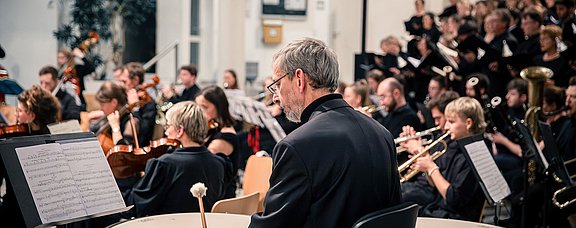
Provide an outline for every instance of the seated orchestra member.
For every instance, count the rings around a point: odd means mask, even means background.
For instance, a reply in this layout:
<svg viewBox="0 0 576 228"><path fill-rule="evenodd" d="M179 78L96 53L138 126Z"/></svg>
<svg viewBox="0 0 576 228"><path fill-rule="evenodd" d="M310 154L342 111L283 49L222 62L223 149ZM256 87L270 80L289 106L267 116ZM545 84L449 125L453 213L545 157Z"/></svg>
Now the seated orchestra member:
<svg viewBox="0 0 576 228"><path fill-rule="evenodd" d="M391 77L383 80L378 87L378 95L381 97L380 104L385 107L388 114L383 120L382 124L391 132L394 137L397 137L402 131L402 127L407 125L415 127L416 130L421 130L420 121L414 110L410 107L406 101L404 90L404 86L395 78Z"/></svg>
<svg viewBox="0 0 576 228"><path fill-rule="evenodd" d="M235 71L231 69L227 69L229 70L225 70L224 75L224 89L234 89L238 90L239 88L239 86L237 80L237 76Z"/></svg>
<svg viewBox="0 0 576 228"><path fill-rule="evenodd" d="M565 105L567 106L567 112L565 115L570 118L571 122L573 126L576 125L576 76L574 76L570 78L569 82L568 87L565 91L566 99ZM576 154L576 146L571 146L573 147L567 147L572 150L566 153L567 154ZM574 143L574 140L572 140L572 143Z"/></svg>
<svg viewBox="0 0 576 228"><path fill-rule="evenodd" d="M157 158L152 158L147 161L144 175L131 190L128 196L127 203L134 206L130 211L123 213L123 217L128 218L162 214L192 212L199 212L200 208L198 202L189 191L195 183L202 182L207 188L206 195L203 199L204 210L210 211L215 202L223 198L225 187L225 169L231 169L228 163L222 158L211 153L203 144L208 131L208 122L205 118L201 107L191 101L184 101L176 104L167 111L167 123L165 129L165 135L170 139L175 139L181 142L183 148L178 148Z"/></svg>
<svg viewBox="0 0 576 228"><path fill-rule="evenodd" d="M175 93L174 89L170 87L165 87L162 92L165 99L168 99L168 102L177 103L181 101L190 100L188 101L193 101L200 89L196 83L198 70L195 65L191 64L192 65L181 66L179 73L179 77L182 84L185 88L180 95Z"/></svg>
<svg viewBox="0 0 576 228"><path fill-rule="evenodd" d="M79 104L80 102L79 98L77 94L71 94L67 92L62 88L58 88L55 95L60 103L62 110L66 110L62 114L62 120L70 120L74 119L76 120L80 120L80 113L82 108ZM58 73L57 69L51 66L46 66L40 69L39 74L40 86L50 92L53 93L60 81L58 78ZM79 99L77 104L76 99Z"/></svg>
<svg viewBox="0 0 576 228"><path fill-rule="evenodd" d="M568 60L561 54L558 46L562 38L562 30L559 26L553 25L546 25L541 29L540 36L540 45L542 54L535 56L533 60L536 66L542 66L548 68L553 71L553 76L549 79L551 84L565 88L568 86L568 81L570 76L575 73L568 64Z"/></svg>
<svg viewBox="0 0 576 228"><path fill-rule="evenodd" d="M417 203L422 207L432 202L435 198L436 191L434 187L428 184L427 176L423 175L419 175L408 181L402 183L402 200L404 201ZM451 91L447 91L432 99L427 103L427 108L431 110L434 121L434 125L439 127L444 133L446 120L444 113L447 104L459 97L458 93ZM421 143L418 139L414 139L401 144L401 146L408 148L408 152L414 154L419 153L417 149L415 150L413 146L407 143L411 143L418 148ZM407 136L411 126L404 126L403 131L400 135L400 137ZM432 148L433 152L444 149L440 145ZM440 167L441 170L445 170L445 167ZM443 162L437 165L445 165Z"/></svg>
<svg viewBox="0 0 576 228"><path fill-rule="evenodd" d="M37 85L33 85L30 89L24 91L18 95L18 105L16 110L16 114L18 123L25 123L30 125L31 130L31 134L35 135L42 134L50 134L47 124L58 123L61 119L61 106L57 99L51 93Z"/></svg>
<svg viewBox="0 0 576 228"><path fill-rule="evenodd" d="M544 88L542 109L546 118L546 122L550 124L554 137L555 137L558 149L563 161L567 161L575 157L576 155L574 148L576 147L574 139L576 138L576 129L570 117L566 116L564 112L565 111L564 107L566 99L564 97L564 91L562 88L554 86L549 86Z"/></svg>
<svg viewBox="0 0 576 228"><path fill-rule="evenodd" d="M68 64L73 63L74 69L78 78L80 87L80 94L78 94L83 108L82 110L85 110L86 103L82 94L85 89L85 82L84 77L91 74L95 71L94 65L91 60L87 59L85 54L78 48L75 48L71 51L66 49L62 49L58 51L57 56L57 61L59 72L64 72L65 68Z"/></svg>
<svg viewBox="0 0 576 228"><path fill-rule="evenodd" d="M368 97L368 85L366 80L362 79L352 84L347 86L344 91L343 97L346 102L352 107L357 110L369 116L373 115L371 113L367 112L366 107L371 107L372 103Z"/></svg>
<svg viewBox="0 0 576 228"><path fill-rule="evenodd" d="M196 96L195 101L204 111L205 118L209 124L209 130L204 144L213 154L223 154L230 159L233 165L233 172L230 177L230 182L226 183L225 198L232 198L236 197L236 187L239 158L239 141L236 130L234 128L235 121L232 117L229 111L229 104L224 90L217 86L212 85L201 90Z"/></svg>
<svg viewBox="0 0 576 228"><path fill-rule="evenodd" d="M119 77L119 81L126 89L128 104L134 104L141 101L141 96L150 96L151 99L141 106L137 105L133 110L134 116L139 119L138 141L140 146L148 146L153 137L154 131L154 127L156 123L157 107L156 107L154 88L148 88L144 91L142 91L141 87L144 81L145 71L141 63L131 62L126 64L122 73Z"/></svg>
<svg viewBox="0 0 576 228"><path fill-rule="evenodd" d="M20 93L17 98L18 102L16 110L16 116L18 123L22 123L29 124L32 136L33 135L49 134L48 124L56 123L60 121L61 111L60 105L56 98L49 92L37 85L34 85L30 88ZM0 204L0 221L10 221L11 226L18 227L25 227L26 225L19 206L16 200L16 197L9 178L6 174L6 170L2 161L0 161L0 181L3 177L6 182L6 191L2 198L2 204Z"/></svg>
<svg viewBox="0 0 576 228"><path fill-rule="evenodd" d="M124 115L121 115L119 111L123 109L127 103L127 96L125 88L111 81L105 81L95 95L96 102L97 100L101 108L102 115L107 117L106 119L110 126L110 130L114 145L121 144L132 144L134 141L132 127L129 116L130 111L126 109ZM97 124L104 124L105 121L101 123L93 122L90 128L92 132L97 132L101 126ZM140 126L136 123L140 122L137 117L135 117L135 127L138 131Z"/></svg>
<svg viewBox="0 0 576 228"><path fill-rule="evenodd" d="M437 192L434 200L423 208L418 216L431 217L448 218L472 221L478 221L481 213L485 198L483 192L470 164L467 161L456 140L470 136L483 133L485 126L483 109L475 99L467 97L461 97L451 102L447 105L444 113L446 120L444 129L450 131L450 141L446 153L440 157L435 161L428 155L418 158L412 167L426 174L430 184L436 188ZM409 127L408 128L405 135L412 135L416 132Z"/></svg>
<svg viewBox="0 0 576 228"><path fill-rule="evenodd" d="M308 38L292 42L275 54L273 60L274 82L267 87L274 95L274 100L280 103L288 119L303 124L279 142L272 153L273 168L270 180L270 187L264 203L264 212L252 215L250 227L350 227L361 217L372 212L399 204L401 199L395 147L392 136L384 127L365 115L354 110L343 100L341 95L334 92L338 85L338 64L335 53L319 40Z"/></svg>
<svg viewBox="0 0 576 228"><path fill-rule="evenodd" d="M489 133L493 141L496 145L497 151L495 151L494 156L496 162L501 170L505 173L509 171L520 169L522 165L522 150L520 146L521 139L518 136L513 129L513 126L509 125L505 126L496 126L499 128L493 133ZM507 113L503 113L504 116L497 117L497 110L492 111L491 118L509 118L507 122L512 123L513 118L523 120L526 107L528 88L527 82L520 78L516 78L508 83L507 90L506 101ZM494 120L486 120L490 122Z"/></svg>
<svg viewBox="0 0 576 228"><path fill-rule="evenodd" d="M102 144L107 143L112 145L102 145L103 148L111 148L115 145L132 145L134 142L134 137L130 120L129 111L126 110L122 115L119 111L127 104L127 96L125 88L111 81L105 81L94 97L99 102L101 109L101 113L105 116L107 121L96 122L91 124L90 129L92 132L97 133L102 126L107 122L110 126L108 130L97 135L103 139L109 137L109 138L99 142ZM120 179L116 177L116 181L121 192L125 200L127 199L127 195L134 184L140 178L140 174L134 174L133 176ZM137 117L134 117L134 125L137 132L139 127L138 123L139 121Z"/></svg>

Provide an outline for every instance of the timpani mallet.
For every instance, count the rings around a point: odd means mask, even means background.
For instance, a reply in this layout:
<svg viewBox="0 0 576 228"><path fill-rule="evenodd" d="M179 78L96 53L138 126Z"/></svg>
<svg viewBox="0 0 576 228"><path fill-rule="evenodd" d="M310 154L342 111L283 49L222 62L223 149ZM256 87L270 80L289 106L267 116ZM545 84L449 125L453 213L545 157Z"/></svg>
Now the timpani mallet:
<svg viewBox="0 0 576 228"><path fill-rule="evenodd" d="M202 196L203 198L206 194L207 189L203 183L199 182L198 182L191 187L190 191L194 197L196 197L198 200L199 205L200 209L201 218L202 222L202 226L203 228L207 228L203 203Z"/></svg>

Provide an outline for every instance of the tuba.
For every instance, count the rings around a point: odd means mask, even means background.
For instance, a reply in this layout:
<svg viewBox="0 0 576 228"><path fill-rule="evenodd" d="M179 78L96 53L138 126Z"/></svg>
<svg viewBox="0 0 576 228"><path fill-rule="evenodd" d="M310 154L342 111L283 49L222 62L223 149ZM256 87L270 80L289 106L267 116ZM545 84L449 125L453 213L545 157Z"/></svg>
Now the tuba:
<svg viewBox="0 0 576 228"><path fill-rule="evenodd" d="M416 160L416 159L425 155L428 151L439 143L443 143L444 149L436 152L431 155L432 159L435 160L446 152L448 148L447 144L444 139L450 135L450 131L448 131L433 142L429 144L420 152L398 167L398 170L400 174L400 182L403 183L409 180L417 174L419 173L419 171L410 169L409 168Z"/></svg>
<svg viewBox="0 0 576 228"><path fill-rule="evenodd" d="M531 133L534 138L538 141L540 140L540 135L538 127L538 121L543 118L542 108L543 102L543 98L544 82L552 77L553 73L549 68L536 66L534 67L529 67L524 69L520 72L520 76L524 79L528 81L528 110L526 111L525 118ZM530 159L528 162L527 172L529 185L533 184L535 180L536 164L534 160Z"/></svg>

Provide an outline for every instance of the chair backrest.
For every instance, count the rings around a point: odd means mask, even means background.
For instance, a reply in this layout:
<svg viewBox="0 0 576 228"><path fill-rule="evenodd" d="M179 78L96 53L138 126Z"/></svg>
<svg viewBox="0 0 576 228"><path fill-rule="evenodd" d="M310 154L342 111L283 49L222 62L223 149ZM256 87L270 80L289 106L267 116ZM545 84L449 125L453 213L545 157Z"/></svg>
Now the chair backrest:
<svg viewBox="0 0 576 228"><path fill-rule="evenodd" d="M236 214L251 215L257 212L259 194L260 193L256 192L252 194L234 198L221 200L216 202L213 206L211 212L214 213L225 213Z"/></svg>
<svg viewBox="0 0 576 228"><path fill-rule="evenodd" d="M246 195L254 193L259 192L258 212L263 212L263 202L267 192L269 188L269 179L272 172L272 158L268 156L255 155L251 155L248 159L245 169L242 186L243 194Z"/></svg>
<svg viewBox="0 0 576 228"><path fill-rule="evenodd" d="M398 205L370 213L360 218L353 226L353 228L369 228L384 227L407 228L414 228L416 224L418 213L419 208L417 204L410 202L405 202Z"/></svg>

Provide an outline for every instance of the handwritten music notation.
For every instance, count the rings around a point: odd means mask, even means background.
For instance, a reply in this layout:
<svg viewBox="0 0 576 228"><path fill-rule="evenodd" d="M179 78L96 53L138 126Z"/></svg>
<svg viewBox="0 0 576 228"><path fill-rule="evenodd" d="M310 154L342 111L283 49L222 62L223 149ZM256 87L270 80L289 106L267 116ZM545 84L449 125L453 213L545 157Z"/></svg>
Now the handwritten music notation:
<svg viewBox="0 0 576 228"><path fill-rule="evenodd" d="M16 148L16 152L42 223L44 224L82 217L119 209L125 207L123 199L97 139L87 140L62 141L54 143L25 147Z"/></svg>

